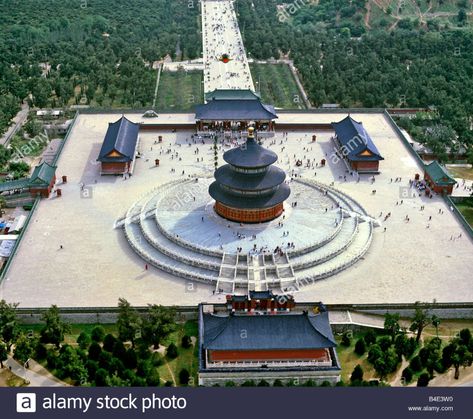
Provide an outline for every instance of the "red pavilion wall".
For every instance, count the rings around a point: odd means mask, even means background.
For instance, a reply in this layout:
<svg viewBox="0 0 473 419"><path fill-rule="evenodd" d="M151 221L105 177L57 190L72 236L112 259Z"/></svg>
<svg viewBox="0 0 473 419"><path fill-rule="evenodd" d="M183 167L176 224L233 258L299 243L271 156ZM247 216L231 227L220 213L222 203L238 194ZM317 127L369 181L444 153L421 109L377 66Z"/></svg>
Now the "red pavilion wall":
<svg viewBox="0 0 473 419"><path fill-rule="evenodd" d="M231 351L217 350L208 351L208 357L210 362L216 362L225 361L230 362L241 361L283 361L288 360L309 361L313 360L324 361L328 361L330 358L326 349L300 349L298 350L255 350L239 351L235 350Z"/></svg>
<svg viewBox="0 0 473 419"><path fill-rule="evenodd" d="M260 209L253 209L249 210L232 208L225 205L217 201L215 205L215 209L218 214L223 217L232 221L240 222L245 223L257 223L269 221L276 218L282 214L284 210L282 203L270 208Z"/></svg>

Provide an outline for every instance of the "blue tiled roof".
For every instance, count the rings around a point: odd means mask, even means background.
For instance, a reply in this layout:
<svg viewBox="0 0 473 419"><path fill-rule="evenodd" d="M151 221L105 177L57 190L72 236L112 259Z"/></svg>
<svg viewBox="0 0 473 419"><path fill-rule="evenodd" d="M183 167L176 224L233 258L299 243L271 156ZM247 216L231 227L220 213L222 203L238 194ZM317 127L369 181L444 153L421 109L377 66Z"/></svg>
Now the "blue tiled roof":
<svg viewBox="0 0 473 419"><path fill-rule="evenodd" d="M271 165L276 162L278 158L276 153L259 145L254 138L248 138L246 142L240 146L235 147L225 152L223 158L226 162L234 166L246 168L258 168Z"/></svg>
<svg viewBox="0 0 473 419"><path fill-rule="evenodd" d="M265 195L253 196L249 197L244 195L242 196L236 196L223 189L217 181L214 181L209 187L209 193L213 199L229 207L241 209L258 209L271 208L285 201L291 194L290 188L286 183L282 183L275 192Z"/></svg>
<svg viewBox="0 0 473 419"><path fill-rule="evenodd" d="M335 347L336 343L330 326L327 311L316 315L304 313L300 314L293 313L269 315L237 315L221 316L207 313L203 315L203 348L209 350L264 350L317 349Z"/></svg>
<svg viewBox="0 0 473 419"><path fill-rule="evenodd" d="M103 162L128 162L133 160L140 127L140 125L132 122L123 116L121 119L113 123L110 123L100 152L97 160ZM113 151L119 152L120 156L114 157L106 157Z"/></svg>
<svg viewBox="0 0 473 419"><path fill-rule="evenodd" d="M196 120L211 121L243 121L269 121L277 118L277 116L273 106L263 104L258 100L212 100L205 104L196 106Z"/></svg>
<svg viewBox="0 0 473 419"><path fill-rule="evenodd" d="M281 184L285 180L286 176L285 172L281 169L271 165L264 174L258 174L253 176L236 172L232 169L231 165L223 165L215 171L215 178L219 183L235 189L244 190L263 190L271 188Z"/></svg>
<svg viewBox="0 0 473 419"><path fill-rule="evenodd" d="M344 149L347 158L352 161L375 161L384 160L374 143L366 131L361 123L354 120L348 115L346 118L339 122L333 122L332 125L339 141ZM366 152L366 155L361 154Z"/></svg>

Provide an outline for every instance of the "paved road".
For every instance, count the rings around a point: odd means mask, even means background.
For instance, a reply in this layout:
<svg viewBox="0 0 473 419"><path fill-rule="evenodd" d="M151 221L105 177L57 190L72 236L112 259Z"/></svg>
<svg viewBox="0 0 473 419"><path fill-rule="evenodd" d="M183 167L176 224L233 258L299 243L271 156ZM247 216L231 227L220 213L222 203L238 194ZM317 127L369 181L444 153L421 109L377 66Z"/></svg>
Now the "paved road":
<svg viewBox="0 0 473 419"><path fill-rule="evenodd" d="M16 132L23 124L28 116L29 108L28 104L22 104L22 108L13 119L13 123L1 138L0 143L2 145L6 145Z"/></svg>
<svg viewBox="0 0 473 419"><path fill-rule="evenodd" d="M202 25L203 47L204 75L204 86L205 92L211 92L216 89L250 89L254 91L254 87L245 50L232 0L207 0L202 2ZM223 54L228 54L230 61L226 63L221 61Z"/></svg>
<svg viewBox="0 0 473 419"><path fill-rule="evenodd" d="M36 387L48 387L65 386L66 384L57 379L46 372L44 375L28 369L26 372L26 380L29 381L29 386ZM25 370L23 366L11 357L8 357L8 360L4 363L7 367L11 367L11 371L16 375L24 379L25 379Z"/></svg>

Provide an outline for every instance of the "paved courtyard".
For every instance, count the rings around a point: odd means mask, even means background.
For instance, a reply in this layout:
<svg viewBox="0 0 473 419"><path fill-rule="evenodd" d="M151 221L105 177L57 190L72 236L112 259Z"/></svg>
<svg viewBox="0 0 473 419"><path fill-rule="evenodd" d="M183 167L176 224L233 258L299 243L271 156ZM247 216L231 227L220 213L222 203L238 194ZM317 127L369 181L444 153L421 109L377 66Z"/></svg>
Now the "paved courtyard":
<svg viewBox="0 0 473 419"><path fill-rule="evenodd" d="M224 295L213 295L213 287L176 278L152 267L145 271L144 262L129 246L121 229L114 229L114 223L139 199L157 186L176 179L188 179L188 175L209 176L213 170L213 153L210 142L193 144L190 132L161 132L163 145L155 144L158 133L140 133L140 146L143 156L137 160L134 174L128 181L118 177L100 177L96 159L109 122L119 119L119 115L82 115L78 117L58 164L57 176L68 175L68 183L60 186L64 196L41 201L33 217L7 276L0 287L0 297L12 302L20 302L22 307L48 306L53 303L62 306L115 306L119 297L124 297L137 306L149 303L174 304L195 304L202 301L224 301ZM370 249L361 261L345 271L304 288L297 296L298 301L321 300L327 303L358 303L432 301L473 301L471 268L473 261L473 245L442 198L413 197L407 181L422 171L381 114L351 114L354 119L362 121L385 159L380 165L381 171L373 185L369 176L362 176L359 181L347 173L343 162L337 162L332 153L331 132L317 132L317 143L310 142L313 132L289 132L286 140L280 132L274 139L265 139L265 145L279 154L279 165L289 173L330 184L359 202L370 215L379 220ZM342 120L347 114L300 114L316 122L329 122ZM295 167L297 158L317 162L324 158L329 162L325 167ZM192 121L193 115L179 115L183 122ZM142 121L141 115L125 115L133 121ZM159 167L154 166L154 158L162 159ZM159 119L164 123L173 117L165 116ZM384 222L384 216L390 212L391 216ZM297 115L286 117L298 121ZM84 192L80 190L81 182L85 184Z"/></svg>

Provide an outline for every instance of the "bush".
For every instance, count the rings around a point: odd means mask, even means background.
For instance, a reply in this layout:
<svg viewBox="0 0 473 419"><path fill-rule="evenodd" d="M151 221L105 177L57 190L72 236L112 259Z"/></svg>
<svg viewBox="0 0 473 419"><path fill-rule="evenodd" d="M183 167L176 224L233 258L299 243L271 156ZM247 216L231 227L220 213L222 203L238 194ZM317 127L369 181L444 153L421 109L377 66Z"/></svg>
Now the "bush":
<svg viewBox="0 0 473 419"><path fill-rule="evenodd" d="M99 387L108 386L108 381L109 377L107 372L105 369L101 368L100 368L96 371L95 378L95 385Z"/></svg>
<svg viewBox="0 0 473 419"><path fill-rule="evenodd" d="M416 356L414 357L413 357L409 365L412 370L412 371L417 372L421 371L423 367L422 363L419 357L420 356Z"/></svg>
<svg viewBox="0 0 473 419"><path fill-rule="evenodd" d="M178 354L178 350L176 345L173 343L171 343L168 347L166 351L166 354L169 359L173 359L177 358Z"/></svg>
<svg viewBox="0 0 473 419"><path fill-rule="evenodd" d="M363 375L364 373L362 368L359 364L357 365L356 365L351 375L350 380L352 383L357 382L361 382L363 379Z"/></svg>
<svg viewBox="0 0 473 419"><path fill-rule="evenodd" d="M383 336L379 338L377 342L379 346L383 352L388 350L392 343L391 337L389 336Z"/></svg>
<svg viewBox="0 0 473 419"><path fill-rule="evenodd" d="M351 343L351 332L345 332L342 337L341 344L344 346L349 347Z"/></svg>
<svg viewBox="0 0 473 419"><path fill-rule="evenodd" d="M77 343L78 343L80 348L83 349L87 349L91 342L91 340L90 336L86 333L85 332L81 332L77 339Z"/></svg>
<svg viewBox="0 0 473 419"><path fill-rule="evenodd" d="M114 357L115 357L123 361L126 357L127 350L122 342L117 340L114 345L112 353Z"/></svg>
<svg viewBox="0 0 473 419"><path fill-rule="evenodd" d="M269 387L270 385L266 380L262 379L258 384L257 386L260 387Z"/></svg>
<svg viewBox="0 0 473 419"><path fill-rule="evenodd" d="M406 384L410 383L413 377L413 372L411 368L410 367L406 367L402 372L402 377L404 380Z"/></svg>
<svg viewBox="0 0 473 419"><path fill-rule="evenodd" d="M181 346L186 349L190 348L192 344L191 337L187 335L184 335L181 340Z"/></svg>
<svg viewBox="0 0 473 419"><path fill-rule="evenodd" d="M428 373L422 373L419 377L417 382L417 386L420 387L427 387L429 383L430 379L430 377Z"/></svg>
<svg viewBox="0 0 473 419"><path fill-rule="evenodd" d="M117 340L112 334L108 334L104 337L103 344L103 349L108 352L112 352L114 347Z"/></svg>
<svg viewBox="0 0 473 419"><path fill-rule="evenodd" d="M94 327L91 333L91 337L92 341L97 342L103 342L105 335L105 331L103 327L101 326L97 326L95 327Z"/></svg>
<svg viewBox="0 0 473 419"><path fill-rule="evenodd" d="M377 344L373 344L375 345L372 345L368 353L368 361L373 364L375 363L375 361L383 356L383 353L379 345Z"/></svg>
<svg viewBox="0 0 473 419"><path fill-rule="evenodd" d="M137 366L137 356L135 350L131 348L127 350L123 360L125 367L129 369L135 369Z"/></svg>
<svg viewBox="0 0 473 419"><path fill-rule="evenodd" d="M375 334L374 330L371 329L365 334L364 339L365 343L369 346L370 346L376 342L376 332Z"/></svg>
<svg viewBox="0 0 473 419"><path fill-rule="evenodd" d="M48 350L46 355L47 365L48 369L51 370L55 369L57 365L57 357L54 351L52 350Z"/></svg>
<svg viewBox="0 0 473 419"><path fill-rule="evenodd" d="M184 385L188 385L190 378L190 374L188 370L184 368L180 370L179 375L179 380L180 384Z"/></svg>
<svg viewBox="0 0 473 419"><path fill-rule="evenodd" d="M39 342L38 342L35 348L35 358L40 361L46 359L48 353L45 345Z"/></svg>
<svg viewBox="0 0 473 419"><path fill-rule="evenodd" d="M97 361L102 351L102 349L98 342L92 342L90 346L89 347L88 354L88 358L91 360Z"/></svg>
<svg viewBox="0 0 473 419"><path fill-rule="evenodd" d="M280 379L276 379L273 384L273 387L282 387L284 386L281 380Z"/></svg>
<svg viewBox="0 0 473 419"><path fill-rule="evenodd" d="M236 387L236 386L235 382L231 381L227 381L225 384L225 387Z"/></svg>
<svg viewBox="0 0 473 419"><path fill-rule="evenodd" d="M470 329L466 328L464 329L463 329L459 332L460 342L463 346L464 345L468 346L472 338L471 332Z"/></svg>
<svg viewBox="0 0 473 419"><path fill-rule="evenodd" d="M355 348L354 350L356 354L360 355L360 356L364 354L366 350L366 344L364 339L362 338L361 338L356 341Z"/></svg>
<svg viewBox="0 0 473 419"><path fill-rule="evenodd" d="M244 382L241 386L242 387L254 387L255 385L255 381L253 380L248 380Z"/></svg>
<svg viewBox="0 0 473 419"><path fill-rule="evenodd" d="M156 387L160 385L160 377L158 372L156 368L153 368L146 377L146 382L147 386L149 386Z"/></svg>
<svg viewBox="0 0 473 419"><path fill-rule="evenodd" d="M165 382L164 386L167 387L173 387L173 383L172 382L168 380L168 381Z"/></svg>

